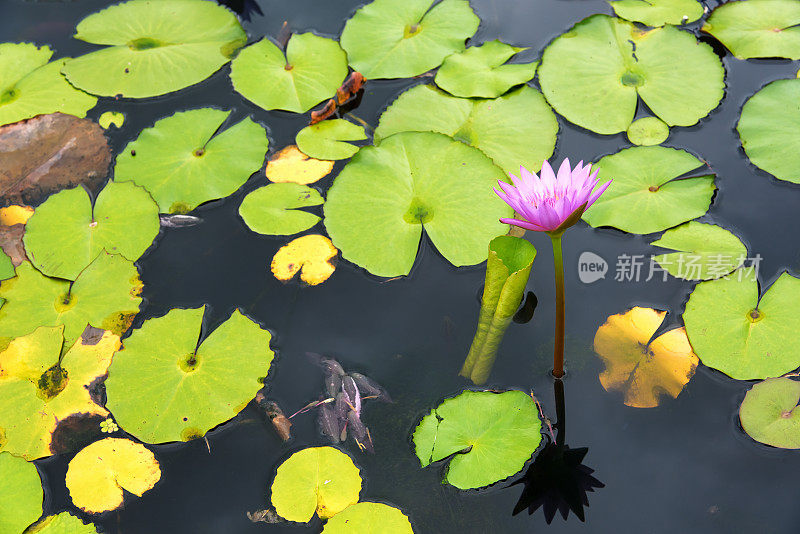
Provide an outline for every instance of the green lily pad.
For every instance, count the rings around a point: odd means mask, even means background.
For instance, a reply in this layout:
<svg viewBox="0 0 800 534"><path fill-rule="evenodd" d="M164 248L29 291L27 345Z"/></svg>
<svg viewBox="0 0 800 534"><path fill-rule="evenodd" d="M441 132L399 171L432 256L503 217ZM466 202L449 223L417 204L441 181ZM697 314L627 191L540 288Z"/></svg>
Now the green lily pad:
<svg viewBox="0 0 800 534"><path fill-rule="evenodd" d="M333 96L348 73L347 57L337 41L309 33L293 34L287 44L286 53L268 39L264 39L244 49L232 63L230 76L235 90L262 108L269 110L280 109L300 113L304 113L320 102Z"/></svg>
<svg viewBox="0 0 800 534"><path fill-rule="evenodd" d="M30 43L0 43L0 125L13 123L39 115L59 112L85 118L87 111L96 105L97 98L76 89L65 80L60 71L67 58L62 58L48 63L54 51L46 46L39 47Z"/></svg>
<svg viewBox="0 0 800 534"><path fill-rule="evenodd" d="M277 514L289 521L306 523L312 519L315 513L322 519L330 518L358 501L362 483L359 470L348 455L332 447L313 447L297 451L278 467L271 489L271 500Z"/></svg>
<svg viewBox="0 0 800 534"><path fill-rule="evenodd" d="M709 45L698 42L692 34L670 26L649 30L641 30L629 22L605 15L589 16L552 42L543 53L538 75L543 94L556 111L573 123L601 134L613 134L627 130L633 120L639 96L655 115L670 126L689 126L696 123L718 105L724 94L724 69L720 60Z"/></svg>
<svg viewBox="0 0 800 534"><path fill-rule="evenodd" d="M355 141L367 139L364 128L343 119L324 120L319 123L305 127L296 135L296 143L301 152L313 158L324 160L336 160L349 158L355 154L360 148L344 141Z"/></svg>
<svg viewBox="0 0 800 534"><path fill-rule="evenodd" d="M645 147L632 147L602 158L597 163L596 167L599 171L600 184L612 179L612 183L602 196L584 213L583 219L593 227L610 226L630 233L647 234L664 230L703 215L709 208L715 187L713 174L675 179L704 165L702 161L685 151L661 146Z"/></svg>
<svg viewBox="0 0 800 534"><path fill-rule="evenodd" d="M131 181L145 188L157 202L163 213L186 213L205 202L229 196L244 184L251 175L262 167L268 146L268 142L264 128L247 118L223 131L219 131L231 112L207 108L202 108L178 113L157 121L153 127L143 130L137 139L129 144L117 158L114 181Z"/></svg>
<svg viewBox="0 0 800 534"><path fill-rule="evenodd" d="M119 426L148 444L201 438L210 430L237 415L263 386L262 379L267 376L274 353L269 347L271 334L237 310L198 344L201 331L204 308L174 309L162 317L148 320L125 340L125 347L115 355L106 381L107 407L112 411Z"/></svg>
<svg viewBox="0 0 800 534"><path fill-rule="evenodd" d="M800 59L800 6L795 0L748 0L720 4L712 13L701 30L711 34L727 47L739 59L774 57Z"/></svg>
<svg viewBox="0 0 800 534"><path fill-rule="evenodd" d="M535 451L542 439L538 409L532 398L521 391L507 391L502 393L465 391L459 395L446 400L422 419L413 435L416 455L420 460L422 468L453 455L444 478L447 482L460 489L483 487L504 479L520 471Z"/></svg>
<svg viewBox="0 0 800 534"><path fill-rule="evenodd" d="M125 116L122 112L106 111L100 116L98 120L98 124L104 129L109 129L113 124L116 128L120 128L124 125Z"/></svg>
<svg viewBox="0 0 800 534"><path fill-rule="evenodd" d="M742 265L747 256L747 249L738 237L729 231L716 225L692 221L665 232L661 238L651 243L652 245L679 251L660 255L654 257L660 266L675 277L690 280L707 280L719 278L732 272Z"/></svg>
<svg viewBox="0 0 800 534"><path fill-rule="evenodd" d="M64 325L65 346L69 347L75 342L88 324L120 335L127 330L139 308L142 299L139 295L142 287L135 264L120 256L101 252L93 262L80 273L74 282L45 277L28 262L23 262L17 269L17 276L0 284L0 297L7 300L0 310L0 349L5 348L12 339L33 332L38 326L53 326Z"/></svg>
<svg viewBox="0 0 800 534"><path fill-rule="evenodd" d="M540 93L531 87L523 87L496 99L482 100L453 97L429 85L420 85L412 88L399 96L382 115L374 134L375 144L395 133L407 131L431 131L441 133L480 149L507 173L518 173L520 165L538 171L544 161L552 155L555 146L558 129L558 123L554 114Z"/></svg>
<svg viewBox="0 0 800 534"><path fill-rule="evenodd" d="M704 15L703 5L696 0L618 0L609 2L617 16L630 21L637 22L653 27L658 27L666 25L681 25L696 21Z"/></svg>
<svg viewBox="0 0 800 534"><path fill-rule="evenodd" d="M202 0L129 0L88 16L79 23L74 38L107 47L67 61L62 71L72 85L95 95L141 98L167 94L195 84L207 78L231 60L238 49L246 43L247 37L233 12L213 2Z"/></svg>
<svg viewBox="0 0 800 534"><path fill-rule="evenodd" d="M689 340L703 364L718 370L735 379L743 380L760 379L779 376L800 367L800 355L797 350L798 336L800 329L800 280L784 272L759 299L759 287L754 269L750 267L740 269L727 277L698 284L690 296L683 316Z"/></svg>
<svg viewBox="0 0 800 534"><path fill-rule="evenodd" d="M487 247L492 238L507 231L507 226L500 223L498 218L510 216L512 210L491 190L498 179L504 179L503 173L480 151L440 134L405 132L387 138L377 147L364 147L343 169L329 190L324 209L326 227L334 245L341 250L343 257L377 275L389 277L408 274L416 256L423 228L442 255L456 266L477 264L485 260Z"/></svg>
<svg viewBox="0 0 800 534"><path fill-rule="evenodd" d="M403 78L416 76L440 65L446 56L464 49L466 39L472 36L478 28L480 20L472 10L467 0L443 0L434 6L434 0L376 0L360 8L346 24L341 36L341 45L347 53L351 66L368 78Z"/></svg>
<svg viewBox="0 0 800 534"><path fill-rule="evenodd" d="M13 263L11 259L4 251L0 250L0 280L4 280L15 277L15 268Z"/></svg>
<svg viewBox="0 0 800 534"><path fill-rule="evenodd" d="M321 534L413 534L413 530L410 522L406 516L398 509L382 503L366 502L360 502L350 506L327 521Z"/></svg>
<svg viewBox="0 0 800 534"><path fill-rule="evenodd" d="M0 368L3 372L0 382L0 430L5 436L0 448L31 461L55 453L52 446L55 432L60 421L75 415L107 417L108 411L94 402L89 390L90 385L105 376L114 353L120 346L119 336L105 331L98 339L79 338L61 359L64 325L55 327L40 327L30 334L14 339L0 355Z"/></svg>
<svg viewBox="0 0 800 534"><path fill-rule="evenodd" d="M64 190L48 198L34 213L27 223L24 239L27 254L33 264L46 275L74 281L80 273L103 250L111 254L119 254L132 261L136 261L151 244L158 234L160 226L157 206L146 190L130 182L109 182L99 194L93 206L88 193L81 187Z"/></svg>
<svg viewBox="0 0 800 534"><path fill-rule="evenodd" d="M93 524L85 524L78 518L72 515L68 512L63 512L56 515L52 515L42 519L34 525L24 532L24 534L97 534L97 530Z"/></svg>
<svg viewBox="0 0 800 534"><path fill-rule="evenodd" d="M490 241L484 288L477 330L465 362L459 374L470 379L476 384L486 383L490 373L505 332L522 300L536 254L536 249L531 243L522 238L505 235L497 237Z"/></svg>
<svg viewBox="0 0 800 534"><path fill-rule="evenodd" d="M787 378L770 378L753 386L747 393L741 405L739 413L742 429L755 440L776 447L790 449L800 449L800 412L797 408L800 400L800 382Z"/></svg>
<svg viewBox="0 0 800 534"><path fill-rule="evenodd" d="M310 187L291 182L273 183L255 190L246 196L239 208L239 214L250 229L256 232L267 235L291 235L311 228L320 220L319 216L295 208L321 205L324 201L319 192Z"/></svg>
<svg viewBox="0 0 800 534"><path fill-rule="evenodd" d="M796 128L800 117L800 79L775 80L760 90L744 104L737 128L744 150L753 164L779 179L800 184L800 131Z"/></svg>
<svg viewBox="0 0 800 534"><path fill-rule="evenodd" d="M472 97L495 98L505 93L514 86L525 83L534 77L538 63L516 64L504 64L512 56L526 48L516 47L494 40L449 56L444 60L435 77L435 83L450 94L460 97Z"/></svg>
<svg viewBox="0 0 800 534"><path fill-rule="evenodd" d="M0 452L0 480L4 481L0 487L0 532L17 533L23 532L28 526L39 518L42 513L43 494L42 483L36 466L22 459L5 452Z"/></svg>
<svg viewBox="0 0 800 534"><path fill-rule="evenodd" d="M657 145L665 141L669 135L669 127L662 121L655 117L643 117L632 122L627 131L627 137L632 144L642 146L648 146Z"/></svg>

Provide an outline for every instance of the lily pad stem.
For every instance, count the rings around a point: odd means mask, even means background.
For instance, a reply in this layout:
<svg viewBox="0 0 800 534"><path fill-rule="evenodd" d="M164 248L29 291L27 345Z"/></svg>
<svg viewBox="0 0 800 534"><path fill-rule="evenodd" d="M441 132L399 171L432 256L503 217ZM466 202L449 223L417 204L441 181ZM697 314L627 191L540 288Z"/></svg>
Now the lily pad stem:
<svg viewBox="0 0 800 534"><path fill-rule="evenodd" d="M564 347L565 325L565 306L563 261L561 239L561 234L555 235L550 233L553 249L556 298L556 316L554 346L554 361L553 374L556 378L560 378L564 376Z"/></svg>

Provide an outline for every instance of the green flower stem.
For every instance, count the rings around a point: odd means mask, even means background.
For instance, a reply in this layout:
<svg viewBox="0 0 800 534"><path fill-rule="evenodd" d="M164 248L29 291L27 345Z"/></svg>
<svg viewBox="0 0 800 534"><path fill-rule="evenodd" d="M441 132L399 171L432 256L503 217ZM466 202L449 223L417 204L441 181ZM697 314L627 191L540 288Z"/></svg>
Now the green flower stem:
<svg viewBox="0 0 800 534"><path fill-rule="evenodd" d="M554 361L553 374L556 378L560 378L564 376L564 349L565 327L565 308L564 275L562 250L561 241L561 234L557 235L550 234L553 248L556 297L556 317L554 347Z"/></svg>

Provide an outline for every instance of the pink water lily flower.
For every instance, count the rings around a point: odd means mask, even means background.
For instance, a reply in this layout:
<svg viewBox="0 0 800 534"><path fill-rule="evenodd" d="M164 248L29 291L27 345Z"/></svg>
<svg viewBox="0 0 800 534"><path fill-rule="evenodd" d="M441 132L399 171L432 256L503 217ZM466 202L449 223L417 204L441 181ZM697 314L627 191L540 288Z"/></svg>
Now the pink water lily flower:
<svg viewBox="0 0 800 534"><path fill-rule="evenodd" d="M494 190L500 197L524 219L504 218L499 221L535 231L560 233L576 223L582 215L600 196L610 186L611 180L594 190L600 181L596 178L598 170L591 171L591 164L583 165L583 161L579 162L575 168L571 169L569 160L565 158L556 175L548 162L544 161L539 176L520 166L520 177L509 174L513 181L513 186L502 181L498 182L502 191Z"/></svg>

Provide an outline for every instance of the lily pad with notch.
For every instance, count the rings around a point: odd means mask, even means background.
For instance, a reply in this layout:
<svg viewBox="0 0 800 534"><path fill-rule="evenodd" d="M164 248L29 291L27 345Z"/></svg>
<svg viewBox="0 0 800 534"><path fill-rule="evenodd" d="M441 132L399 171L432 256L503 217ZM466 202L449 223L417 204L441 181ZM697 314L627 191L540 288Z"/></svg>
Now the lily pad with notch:
<svg viewBox="0 0 800 534"><path fill-rule="evenodd" d="M537 406L531 397L520 391L508 391L500 393L467 390L455 397L446 400L422 419L413 434L415 452L423 467L450 458L444 480L460 489L478 488L492 484L519 472L531 457L541 441L541 423Z"/></svg>
<svg viewBox="0 0 800 534"><path fill-rule="evenodd" d="M776 58L800 59L800 5L792 0L748 0L720 4L714 9L701 30L714 36L739 59L760 58Z"/></svg>
<svg viewBox="0 0 800 534"><path fill-rule="evenodd" d="M247 37L235 14L217 3L203 0L130 0L106 8L85 18L77 25L75 38L89 43L108 46L65 62L62 71L71 84L92 94L111 97L119 95L131 98L151 97L173 92L198 83L210 76L230 61L238 49L246 43Z"/></svg>
<svg viewBox="0 0 800 534"><path fill-rule="evenodd" d="M800 382L783 376L782 378L770 378L762 382L756 383L746 394L739 411L739 416L742 427L746 433L756 441L775 447L789 449L800 449L800 409L797 409L800 398Z"/></svg>
<svg viewBox="0 0 800 534"><path fill-rule="evenodd" d="M131 181L145 188L157 202L162 213L187 213L203 203L230 195L245 183L251 175L262 167L268 144L265 129L248 118L223 130L221 129L231 112L208 108L202 108L178 113L156 122L153 127L143 130L137 139L129 144L117 158L114 181Z"/></svg>
<svg viewBox="0 0 800 534"><path fill-rule="evenodd" d="M63 65L69 58L62 58L49 62L54 52L47 46L38 47L30 43L0 43L0 125L14 123L40 115L58 112L84 118L88 111L96 105L98 99L74 87L65 80L60 71Z"/></svg>
<svg viewBox="0 0 800 534"><path fill-rule="evenodd" d="M738 237L731 232L717 225L691 221L665 232L660 239L653 241L651 245L678 251L653 257L664 270L676 277L688 280L710 280L729 274L742 265L747 256L747 249Z"/></svg>
<svg viewBox="0 0 800 534"><path fill-rule="evenodd" d="M322 160L337 160L352 157L360 148L344 141L356 141L368 139L364 128L343 119L330 119L305 127L297 134L296 139L297 146L304 154Z"/></svg>
<svg viewBox="0 0 800 534"><path fill-rule="evenodd" d="M611 178L612 183L602 196L584 213L583 219L593 227L610 226L630 233L645 234L661 231L701 216L708 210L716 188L714 175L684 176L706 164L686 151L661 146L629 147L600 159L596 165L601 184Z"/></svg>
<svg viewBox="0 0 800 534"><path fill-rule="evenodd" d="M319 205L325 201L317 190L297 183L287 182L269 184L253 191L244 198L239 208L239 214L250 229L258 233L268 235L291 235L311 228L320 220L319 216L295 208L300 208Z"/></svg>
<svg viewBox="0 0 800 534"><path fill-rule="evenodd" d="M588 17L554 40L543 52L538 75L543 94L556 111L575 124L601 134L613 134L627 130L633 120L640 97L652 112L669 126L691 126L717 107L724 95L724 67L709 45L699 42L692 34L670 26L648 30L639 29L633 23L605 15L599 14Z"/></svg>
<svg viewBox="0 0 800 534"><path fill-rule="evenodd" d="M666 25L681 25L693 22L701 18L704 13L704 6L696 0L617 0L609 2L615 13L620 18L634 22L638 22L653 27L658 27Z"/></svg>
<svg viewBox="0 0 800 534"><path fill-rule="evenodd" d="M260 107L267 110L279 109L300 113L304 113L320 102L335 94L348 72L347 57L337 41L310 33L293 34L287 43L285 53L275 44L266 38L245 48L232 63L230 76L235 90Z"/></svg>
<svg viewBox="0 0 800 534"><path fill-rule="evenodd" d="M762 379L780 376L800 367L800 357L797 350L800 328L800 280L787 273L782 273L773 284L759 296L759 284L753 267L743 267L726 277L698 284L690 295L683 317L689 339L702 363L738 380Z"/></svg>
<svg viewBox="0 0 800 534"><path fill-rule="evenodd" d="M312 234L297 238L280 248L273 257L270 268L274 276L279 280L287 282L293 278L299 271L301 281L309 285L317 285L327 280L333 273L336 267L333 260L339 252L327 237L317 234Z"/></svg>
<svg viewBox="0 0 800 534"><path fill-rule="evenodd" d="M45 275L74 281L102 250L112 254L118 254L135 262L152 243L159 231L158 207L146 190L130 182L109 182L97 197L94 206L86 190L81 187L62 191L50 197L38 207L27 223L24 239L27 254L33 264Z"/></svg>
<svg viewBox="0 0 800 534"><path fill-rule="evenodd" d="M507 226L499 222L500 217L510 216L510 208L491 191L498 179L505 179L502 171L482 152L441 134L426 132L403 132L387 138L378 147L364 147L341 171L331 187L324 207L325 225L334 245L341 250L344 258L379 276L399 276L408 274L415 260L423 228L433 243L446 259L457 266L477 264L485 260L487 247L492 238L507 231Z"/></svg>
<svg viewBox="0 0 800 534"><path fill-rule="evenodd" d="M106 382L107 404L120 427L144 442L159 443L190 440L203 437L208 431L232 418L242 410L263 385L262 380L267 376L274 353L269 347L271 334L237 310L200 342L204 308L170 310L166 315L146 321L126 339L124 348L115 355Z"/></svg>
<svg viewBox="0 0 800 534"><path fill-rule="evenodd" d="M393 0L374 0L357 10L351 19L347 21L341 36L341 45L347 53L351 66L369 79L382 78L405 78L419 75L440 65L446 56L464 49L466 39L472 36L478 28L480 21L471 8L467 0L444 0L434 5L435 0L407 0L400 2Z"/></svg>
<svg viewBox="0 0 800 534"><path fill-rule="evenodd" d="M376 145L394 133L412 131L427 131L441 133L481 150L507 173L518 173L520 165L537 170L541 168L542 162L552 156L558 131L558 123L554 114L540 93L531 87L523 87L496 99L464 99L451 96L430 85L418 85L400 95L382 114L374 135Z"/></svg>

